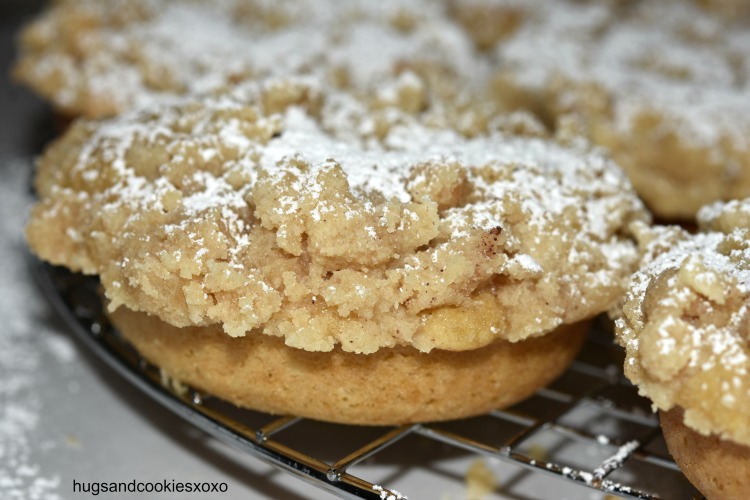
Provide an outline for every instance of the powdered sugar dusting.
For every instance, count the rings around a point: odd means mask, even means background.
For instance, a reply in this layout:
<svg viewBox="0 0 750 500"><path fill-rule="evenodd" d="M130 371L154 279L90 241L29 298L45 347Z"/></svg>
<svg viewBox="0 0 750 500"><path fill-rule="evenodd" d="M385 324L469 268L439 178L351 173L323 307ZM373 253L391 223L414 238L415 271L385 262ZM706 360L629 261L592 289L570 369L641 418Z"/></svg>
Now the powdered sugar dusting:
<svg viewBox="0 0 750 500"><path fill-rule="evenodd" d="M27 298L34 295L33 286L25 272L25 265L22 250L22 218L9 216L0 219L0 243L3 257L0 275L0 310L3 316L3 327L0 331L0 498L17 500L57 500L60 478L43 470L35 458L39 445L37 429L45 408L37 393L40 382L38 375L46 351L68 363L75 356L66 340L46 340L30 323L29 316L37 306ZM4 169L6 176L0 187L0 213L7 214L17 213L19 208L27 204L22 197L26 191L25 175L30 168L26 161L4 158L3 161L12 163ZM19 288L28 289L28 293L19 293Z"/></svg>
<svg viewBox="0 0 750 500"><path fill-rule="evenodd" d="M697 234L674 243L668 252L660 253L656 258L653 252L659 252L657 245L662 243L656 238L649 247L653 260L641 269L634 277L629 295L633 300L642 301L652 280L656 277L664 274L671 270L677 270L686 264L688 271L695 271L695 266L690 263L698 261L704 269L710 270L712 274L698 273L698 278L717 280L717 275L731 278L731 284L738 287L741 293L750 293L750 268L737 267L736 258L750 259L750 249L736 250L740 255L728 255L720 251L718 247L728 237L722 233L712 232L713 233ZM729 236L738 239L745 239L748 230L743 229L737 229Z"/></svg>
<svg viewBox="0 0 750 500"><path fill-rule="evenodd" d="M495 132L468 138L448 128L430 125L396 106L384 109L391 121L375 136L358 126L376 114L364 107L352 112L342 108L359 102L354 95L309 77L261 79L223 92L185 98L125 114L101 123L79 123L77 132L88 137L77 151L72 149L59 183L41 195L53 218L74 199L82 216L75 227L91 227L96 246L113 257L97 264L87 253L76 257L87 272L101 274L113 309L123 304L147 310L176 325L221 323L232 336L263 327L302 348L330 350L336 338L302 338L296 326L287 325L281 306L288 299L306 310L310 303L335 309L341 317L363 321L378 334L344 339L347 349L370 352L380 347L409 342L425 351L435 347L435 338L416 336L422 322L416 312L441 305L454 305L483 289L496 274L512 278L509 287L528 280L545 282L549 299L536 299L547 312L522 325L487 325L488 335L524 338L584 317L614 299L637 255L626 230L630 221L647 217L622 172L601 152L582 144L567 146L553 140ZM413 318L411 325L402 319L389 331L371 321L373 304L396 317ZM311 259L310 273L332 267L329 277L295 277L303 268L290 266L292 258ZM152 286L153 281L172 280L176 296L167 298ZM371 286L374 278L384 281L363 295L349 293L358 284ZM57 169L46 156L40 165L44 177ZM34 219L29 230L33 234L51 218ZM346 286L325 283L340 271ZM277 253L260 257L255 254L265 245ZM154 277L141 278L144 266L154 267ZM67 231L59 236L80 245ZM413 85L415 77L407 76L400 83ZM271 266L265 259L279 259L284 263ZM283 264L291 269L274 277ZM508 292L508 305L517 298ZM318 300L304 300L306 292Z"/></svg>
<svg viewBox="0 0 750 500"><path fill-rule="evenodd" d="M627 133L641 114L657 111L666 115L674 128L688 144L716 145L726 136L739 148L748 149L747 132L750 127L747 114L739 111L750 107L750 91L747 80L738 73L747 63L736 63L750 52L733 49L740 46L746 48L746 37L739 27L729 27L686 2L643 2L625 7L616 3L532 2L526 5L528 20L510 40L498 46L497 55L500 66L507 70L527 89L543 89L560 76L579 84L593 83L602 86L613 98L615 119L620 133ZM564 94L557 97L564 108L566 98Z"/></svg>
<svg viewBox="0 0 750 500"><path fill-rule="evenodd" d="M594 480L600 480L616 469L620 468L623 464L640 445L638 441L634 440L626 443L619 448L615 454L609 457L598 467L593 472Z"/></svg>
<svg viewBox="0 0 750 500"><path fill-rule="evenodd" d="M81 17L98 19L101 23L76 39L87 55L80 58L59 50L34 54L40 58L29 69L29 78L41 82L55 75L60 85L51 91L53 100L64 107L95 115L109 114L176 94L211 91L248 78L295 75L314 75L319 78L343 78L348 84L365 91L399 73L404 65L429 63L462 77L468 86L487 77L488 65L476 55L466 34L445 15L443 6L429 1L411 2L400 0L381 2L329 0L321 1L302 0L265 3L252 0L183 1L163 2L150 0L103 2L88 0L60 7L60 11L70 9ZM51 42L64 34L66 16L54 9L34 25L35 33ZM130 19L124 23L119 21L122 16Z"/></svg>
<svg viewBox="0 0 750 500"><path fill-rule="evenodd" d="M683 406L686 411L686 424L704 434L714 433L744 444L750 443L746 422L750 411L750 344L746 335L750 304L750 222L747 209L749 200L711 205L700 213L706 231L692 235L674 227L640 228L645 252L641 269L635 274L626 296L622 316L616 320L618 340L627 350L625 372L660 409L667 410L674 406Z"/></svg>
<svg viewBox="0 0 750 500"><path fill-rule="evenodd" d="M161 116L139 123L143 111L113 120L98 128L81 153L76 170L87 171L88 158L103 143L108 145L108 160L120 173L120 181L105 192L106 197L143 207L160 207L165 196L176 188L163 177L150 182L138 175L127 160L131 144L144 137L154 144L166 143L166 149L197 147L201 159L213 161L217 148L230 147L237 151L236 159L223 167L225 174L218 176L199 170L192 176L197 188L181 200L182 209L190 216L196 216L212 207L219 207L228 213L247 207L253 184L263 172L278 179L292 171L300 177L296 190L321 192L316 180L322 170L331 168L332 162L341 167L351 190L367 199L373 195L406 203L413 201L407 180L414 166L433 162L465 165L472 185L483 198L501 199L511 193L517 193L525 211L539 227L550 225L554 219L571 209L579 211L588 224L580 238L592 237L608 245L611 209L621 202L624 176L601 155L564 147L539 139L495 135L468 140L451 131L426 128L415 121L395 127L380 145L336 138L346 136L345 131L336 129L336 123L328 123L329 130L323 130L317 120L302 107L291 107L279 118L274 116L261 119L268 126L278 127L280 132L263 145L249 138L240 130L241 122L231 119L204 129L202 124L187 134L173 132L177 118L168 110ZM250 84L236 90L231 94L205 100L206 112L212 109L238 109L255 99L262 85ZM489 229L499 224L493 206L480 204L469 206L473 223ZM478 169L495 170L509 164L523 165L506 178L488 180L484 175L477 175ZM225 177L238 169L248 181L236 189ZM286 213L294 213L295 198L280 199ZM618 265L618 247L615 243L610 250L612 265ZM579 206L582 192L598 194ZM532 260L521 260L520 264L532 269L539 267ZM296 160L312 167L302 172L297 166ZM301 79L302 85L311 85L310 81Z"/></svg>

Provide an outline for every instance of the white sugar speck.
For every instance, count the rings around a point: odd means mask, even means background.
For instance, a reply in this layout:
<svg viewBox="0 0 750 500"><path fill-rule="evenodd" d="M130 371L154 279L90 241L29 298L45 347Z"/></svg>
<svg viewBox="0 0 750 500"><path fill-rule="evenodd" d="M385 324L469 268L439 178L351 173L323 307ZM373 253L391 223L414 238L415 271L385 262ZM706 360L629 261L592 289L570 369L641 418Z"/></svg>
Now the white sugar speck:
<svg viewBox="0 0 750 500"><path fill-rule="evenodd" d="M42 353L47 346L56 358L73 359L74 355L64 340L47 338L32 325L30 318L39 302L27 300L29 296L36 296L37 292L26 271L26 263L21 249L23 245L22 232L23 217L7 216L0 219L0 253L3 257L0 267L0 312L3 318L3 326L0 330L0 498L12 500L58 500L59 477L47 474L33 458L39 444L35 437L43 410L43 403L36 394L39 382L37 375L43 362ZM26 179L30 166L28 161L14 158L0 158L6 164L4 180L0 185L0 213L7 215L15 214L28 205Z"/></svg>

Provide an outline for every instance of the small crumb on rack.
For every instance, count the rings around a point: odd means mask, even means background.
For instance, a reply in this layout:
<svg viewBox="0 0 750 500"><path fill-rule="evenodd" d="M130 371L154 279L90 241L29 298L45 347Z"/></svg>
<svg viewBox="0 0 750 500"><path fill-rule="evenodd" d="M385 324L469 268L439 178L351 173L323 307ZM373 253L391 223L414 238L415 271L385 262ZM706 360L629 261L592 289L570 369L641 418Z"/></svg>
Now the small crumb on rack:
<svg viewBox="0 0 750 500"><path fill-rule="evenodd" d="M478 458L471 463L467 470L465 478L466 486L466 500L483 500L498 487L499 483L495 475L488 465L484 458Z"/></svg>

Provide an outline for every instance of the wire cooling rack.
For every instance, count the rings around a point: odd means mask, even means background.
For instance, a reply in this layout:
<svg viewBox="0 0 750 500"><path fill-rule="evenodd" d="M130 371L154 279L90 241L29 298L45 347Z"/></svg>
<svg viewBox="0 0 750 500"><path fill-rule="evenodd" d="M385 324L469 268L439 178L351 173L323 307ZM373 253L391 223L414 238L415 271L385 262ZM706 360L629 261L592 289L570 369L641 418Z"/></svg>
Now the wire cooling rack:
<svg viewBox="0 0 750 500"><path fill-rule="evenodd" d="M80 339L125 378L172 411L217 438L314 485L343 498L387 499L422 498L419 491L397 491L389 482L398 483L399 474L386 474L382 482L366 475L380 466L389 471L405 466L404 455L427 453L427 461L434 459L435 448L451 457L482 459L513 465L533 481L555 479L564 487L577 486L582 498L586 488L597 498L655 499L660 498L701 498L668 456L656 417L621 372L621 352L613 346L605 321L595 325L579 357L559 380L517 406L469 419L441 423L369 428L326 424L296 417L276 417L234 407L224 402L162 378L158 369L141 358L111 326L103 312L97 280L35 261L31 264L47 297ZM510 498L540 498L536 494L516 496ZM452 474L438 467L432 474ZM471 483L470 474L458 479Z"/></svg>

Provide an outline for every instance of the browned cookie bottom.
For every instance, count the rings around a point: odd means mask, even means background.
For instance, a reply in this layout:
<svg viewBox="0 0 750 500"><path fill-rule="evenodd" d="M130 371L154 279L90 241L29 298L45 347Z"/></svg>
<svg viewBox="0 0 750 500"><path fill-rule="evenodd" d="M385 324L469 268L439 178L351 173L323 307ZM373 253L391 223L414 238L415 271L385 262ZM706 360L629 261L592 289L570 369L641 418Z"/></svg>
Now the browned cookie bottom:
<svg viewBox="0 0 750 500"><path fill-rule="evenodd" d="M704 436L688 427L683 422L683 409L678 407L666 412L660 412L660 418L666 441L671 454L689 481L710 500L721 500L746 499L750 493L750 448L727 440L722 440L717 435Z"/></svg>
<svg viewBox="0 0 750 500"><path fill-rule="evenodd" d="M283 339L259 334L233 338L224 333L220 326L176 328L152 316L121 308L112 314L113 323L144 357L160 367L171 377L243 407L275 414L290 414L332 422L368 425L392 425L468 417L513 404L527 397L559 376L576 355L584 339L588 323L565 325L547 335L515 343L499 340L483 348L456 352L439 350L423 353L412 347L384 348L370 355L349 353L337 348L330 352L310 352L285 346Z"/></svg>

